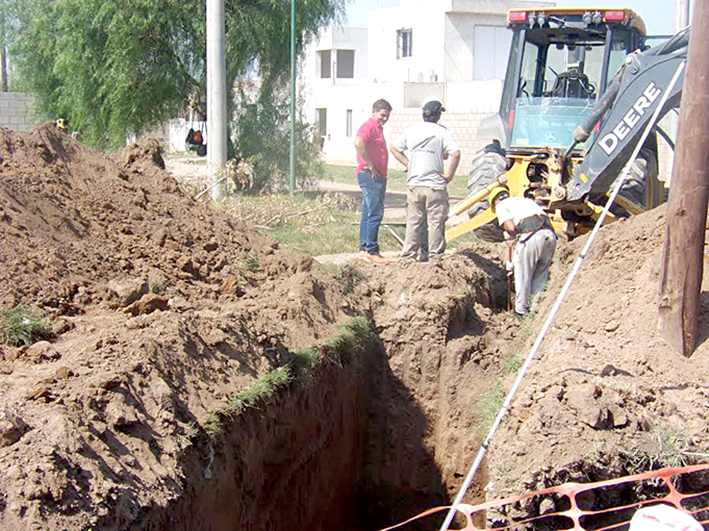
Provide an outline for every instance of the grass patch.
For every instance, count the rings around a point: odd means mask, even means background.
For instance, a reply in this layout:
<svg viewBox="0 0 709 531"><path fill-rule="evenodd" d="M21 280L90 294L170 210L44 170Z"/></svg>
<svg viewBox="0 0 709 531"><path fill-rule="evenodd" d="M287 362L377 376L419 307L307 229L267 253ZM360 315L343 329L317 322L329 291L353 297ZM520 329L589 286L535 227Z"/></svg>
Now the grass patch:
<svg viewBox="0 0 709 531"><path fill-rule="evenodd" d="M355 317L340 327L339 332L325 343L322 347L323 353L327 359L331 359L341 364L356 363L361 361L366 351L373 345L374 339L374 333L367 319L363 317Z"/></svg>
<svg viewBox="0 0 709 531"><path fill-rule="evenodd" d="M203 426L204 432L211 438L223 432L225 420L242 413L248 408L257 408L269 403L281 389L285 389L295 382L307 380L324 361L332 361L339 364L357 363L357 370L365 352L373 345L374 334L368 321L363 317L355 317L340 327L338 333L319 347L312 347L291 353L289 361L286 365L270 372L256 381L248 388L229 400L226 406L209 413Z"/></svg>
<svg viewBox="0 0 709 531"><path fill-rule="evenodd" d="M233 216L250 224L277 240L281 248L300 251L312 256L357 252L359 248L359 203L352 197L336 193L314 193L306 195L273 194L256 197L242 196L233 196L217 207L225 210ZM401 251L401 246L387 230L380 230L379 240L382 251Z"/></svg>
<svg viewBox="0 0 709 531"><path fill-rule="evenodd" d="M260 264L257 257L249 253L244 259L241 265L242 271L253 272L260 270Z"/></svg>
<svg viewBox="0 0 709 531"><path fill-rule="evenodd" d="M316 347L311 347L298 351L290 353L288 365L296 376L302 374L307 374L312 372L320 363L320 350Z"/></svg>
<svg viewBox="0 0 709 531"><path fill-rule="evenodd" d="M293 378L288 367L282 367L268 373L262 378L256 381L253 385L230 400L227 406L227 411L232 414L239 414L249 407L256 407L268 403L275 395L278 389L283 388L289 385Z"/></svg>
<svg viewBox="0 0 709 531"><path fill-rule="evenodd" d="M50 335L48 319L42 311L36 308L31 308L23 305L19 305L8 310L0 310L0 339L4 343L13 346L29 345L39 340L48 338Z"/></svg>
<svg viewBox="0 0 709 531"><path fill-rule="evenodd" d="M447 242L447 248L450 249L465 248L466 246L479 245L494 245L496 244L491 244L482 240L475 235L474 232L471 231L458 237L451 241Z"/></svg>
<svg viewBox="0 0 709 531"><path fill-rule="evenodd" d="M367 276L360 268L356 267L350 263L339 265L327 263L319 266L315 272L319 276L326 276L331 278L338 283L342 293L346 295L352 293L357 285L367 280Z"/></svg>
<svg viewBox="0 0 709 531"><path fill-rule="evenodd" d="M532 336L533 332L533 325L535 313L536 312L530 311L522 317L520 324L520 328L518 336L519 340L523 343L527 341Z"/></svg>
<svg viewBox="0 0 709 531"><path fill-rule="evenodd" d="M356 165L349 166L326 164L323 179L337 183L357 185L356 170ZM406 173L398 170L390 170L388 173L387 186L387 190L392 191L406 191ZM448 187L449 196L463 198L467 195L467 176L463 175L456 175Z"/></svg>
<svg viewBox="0 0 709 531"><path fill-rule="evenodd" d="M682 467L691 465L706 459L708 455L693 452L691 443L682 431L674 428L664 422L655 426L650 430L651 442L649 446L622 452L629 464L631 473L640 473L666 467Z"/></svg>
<svg viewBox="0 0 709 531"><path fill-rule="evenodd" d="M482 419L478 429L479 435L484 435L490 429L504 402L506 395L502 383L498 382L493 385L483 397L482 402Z"/></svg>
<svg viewBox="0 0 709 531"><path fill-rule="evenodd" d="M518 372L522 366L522 363L516 353L504 360L503 366L503 373L506 375L510 375L518 373Z"/></svg>

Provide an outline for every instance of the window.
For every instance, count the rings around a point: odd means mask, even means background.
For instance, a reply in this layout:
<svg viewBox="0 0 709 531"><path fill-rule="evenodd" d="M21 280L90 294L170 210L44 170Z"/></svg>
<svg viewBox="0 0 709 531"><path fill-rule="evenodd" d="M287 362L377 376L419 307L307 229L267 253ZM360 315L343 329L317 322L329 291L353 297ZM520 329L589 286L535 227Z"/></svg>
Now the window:
<svg viewBox="0 0 709 531"><path fill-rule="evenodd" d="M397 57L401 58L412 57L412 32L411 28L406 30L397 30Z"/></svg>
<svg viewBox="0 0 709 531"><path fill-rule="evenodd" d="M320 78L331 78L331 50L325 50L317 52L318 57L320 62L319 69Z"/></svg>
<svg viewBox="0 0 709 531"><path fill-rule="evenodd" d="M611 50L609 60L609 66L606 80L601 80L602 86L605 87L611 80L620 67L624 62L629 51L633 50L632 45L632 35L629 30L618 28L613 29Z"/></svg>
<svg viewBox="0 0 709 531"><path fill-rule="evenodd" d="M337 50L337 59L336 70L337 78L354 78L354 58L355 50Z"/></svg>
<svg viewBox="0 0 709 531"><path fill-rule="evenodd" d="M316 114L315 120L316 122L316 128L318 133L321 137L325 137L327 134L327 108L315 108Z"/></svg>
<svg viewBox="0 0 709 531"><path fill-rule="evenodd" d="M473 79L479 80L486 79L504 79L506 70L512 34L507 28L491 26L476 26L474 32L474 58Z"/></svg>
<svg viewBox="0 0 709 531"><path fill-rule="evenodd" d="M351 137L352 135L352 120L353 116L352 111L351 109L347 109L346 114L346 137Z"/></svg>

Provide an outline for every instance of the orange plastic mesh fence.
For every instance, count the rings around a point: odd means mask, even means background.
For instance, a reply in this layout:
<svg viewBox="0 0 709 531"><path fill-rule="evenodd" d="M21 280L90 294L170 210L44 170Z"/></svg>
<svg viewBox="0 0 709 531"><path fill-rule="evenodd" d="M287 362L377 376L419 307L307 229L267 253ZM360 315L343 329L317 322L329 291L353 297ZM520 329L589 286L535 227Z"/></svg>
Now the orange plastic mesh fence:
<svg viewBox="0 0 709 531"><path fill-rule="evenodd" d="M475 526L474 521L491 523L495 530L553 530L620 531L627 530L633 514L639 507L661 503L668 504L691 515L709 531L709 463L681 468L668 468L622 478L587 484L570 483L523 495L476 505L458 504L457 509L466 519L465 531L473 531L488 528ZM399 528L437 512L447 511L450 507L438 507L424 512L406 521L383 530L387 531Z"/></svg>

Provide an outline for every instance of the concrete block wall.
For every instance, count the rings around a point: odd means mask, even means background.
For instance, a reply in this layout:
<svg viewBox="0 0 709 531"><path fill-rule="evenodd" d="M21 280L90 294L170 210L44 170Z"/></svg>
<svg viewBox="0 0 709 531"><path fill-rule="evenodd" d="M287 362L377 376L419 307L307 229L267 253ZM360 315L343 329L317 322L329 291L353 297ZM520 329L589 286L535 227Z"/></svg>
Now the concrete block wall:
<svg viewBox="0 0 709 531"><path fill-rule="evenodd" d="M0 92L0 126L22 133L30 131L33 127L41 122L32 116L31 112L32 102L32 96L26 93L12 92L4 93Z"/></svg>
<svg viewBox="0 0 709 531"><path fill-rule="evenodd" d="M477 138L477 131L480 121L490 115L494 114L498 111L497 107L481 108L461 107L448 110L443 114L439 123L449 130L460 147L461 153L461 161L456 175L468 175L471 168L472 159L475 153L487 145L490 140ZM408 127L422 120L421 109L403 109L394 112L385 127L385 134L388 146L391 146L398 136ZM390 156L390 168L402 170L403 168L394 158Z"/></svg>

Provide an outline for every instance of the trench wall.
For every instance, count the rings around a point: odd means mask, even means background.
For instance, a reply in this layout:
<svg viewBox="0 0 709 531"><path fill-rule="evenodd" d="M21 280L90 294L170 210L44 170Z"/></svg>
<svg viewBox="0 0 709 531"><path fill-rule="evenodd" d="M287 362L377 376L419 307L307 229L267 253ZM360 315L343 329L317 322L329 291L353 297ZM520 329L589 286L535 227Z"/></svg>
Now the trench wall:
<svg viewBox="0 0 709 531"><path fill-rule="evenodd" d="M478 256L477 267L455 268L458 279L433 300L419 300L394 313L386 303L372 313L372 341L357 337L349 346L359 353L345 352L343 363L323 362L312 376L278 393L272 402L234 417L223 433L209 444L194 448L184 461L186 486L183 496L167 507L154 510L130 529L157 531L229 530L275 531L296 529L358 531L382 529L432 506L447 505L468 469L470 456L477 448L478 405L490 383L487 372L498 374L503 360L482 336L487 328L475 311L475 304L497 307L493 285L481 272L495 266L490 274L494 278L498 267ZM400 285L390 283L382 295L384 300L400 301L403 290L417 292L405 278ZM465 501L471 502L484 495L476 486ZM204 478L207 468L213 477Z"/></svg>
<svg viewBox="0 0 709 531"><path fill-rule="evenodd" d="M135 528L153 531L192 531L196 530L231 531L242 529L272 531L300 529L352 529L357 461L361 445L362 377L353 365L342 367L326 362L318 370L309 383L295 383L288 392L282 393L271 403L238 416L212 444L213 460L210 466L210 448L196 448L188 458L185 494L173 504L160 511L153 511L147 521Z"/></svg>

